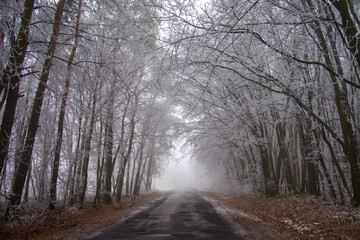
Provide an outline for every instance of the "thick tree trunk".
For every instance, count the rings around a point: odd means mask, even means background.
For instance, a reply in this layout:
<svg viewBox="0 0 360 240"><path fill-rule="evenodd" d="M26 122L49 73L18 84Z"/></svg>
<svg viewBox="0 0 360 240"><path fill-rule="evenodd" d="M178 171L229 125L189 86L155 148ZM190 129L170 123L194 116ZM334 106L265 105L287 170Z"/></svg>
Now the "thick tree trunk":
<svg viewBox="0 0 360 240"><path fill-rule="evenodd" d="M360 26L356 26L355 22L353 20L354 18L357 22L358 20L357 16L355 12L356 11L352 11L353 6L352 5L352 1L348 0L331 0L331 2L335 8L339 11L342 20L342 24L341 26L346 36L346 40L345 44L354 56L358 64L358 67L360 67L360 42L358 28Z"/></svg>
<svg viewBox="0 0 360 240"><path fill-rule="evenodd" d="M144 158L143 153L144 146L142 143L140 147L140 154L137 168L136 173L132 190L132 196L138 196L140 191L140 177L141 170L143 159ZM134 169L135 171L135 168Z"/></svg>
<svg viewBox="0 0 360 240"><path fill-rule="evenodd" d="M107 205L112 203L111 186L111 182L113 170L112 158L113 140L113 107L112 105L113 101L110 101L110 105L108 114L107 125L107 132L106 130L107 136L104 138L106 139L105 154L105 160L106 158L105 165L105 171L106 173L104 191L104 201Z"/></svg>
<svg viewBox="0 0 360 240"><path fill-rule="evenodd" d="M121 168L120 171L119 179L117 187L116 201L120 202L121 200L123 186L124 180L125 171L127 163L130 157L133 145L133 142L135 130L135 121L137 102L137 96L135 96L135 103L133 111L131 118L130 127L130 133L128 145L128 149L126 155L124 156L122 165L119 167Z"/></svg>
<svg viewBox="0 0 360 240"><path fill-rule="evenodd" d="M325 177L330 191L330 195L331 199L335 202L337 201L337 197L334 185L331 178L328 170L326 166L325 161L321 153L320 152L319 161L320 159L320 164L324 172Z"/></svg>
<svg viewBox="0 0 360 240"><path fill-rule="evenodd" d="M139 149L139 158L138 165L135 178L134 180L134 184L132 190L132 195L136 197L137 196L139 195L140 191L140 187L143 173L142 168L144 169L145 167L146 159L145 162L144 159L144 150L147 140L147 135L149 127L149 118L151 108L149 108L149 112L148 112L146 120L143 126L143 129L141 135L141 139ZM143 165L143 160L144 162L145 163Z"/></svg>
<svg viewBox="0 0 360 240"><path fill-rule="evenodd" d="M74 192L75 202L78 203L80 198L81 192L82 174L81 176L84 159L85 147L87 138L89 116L90 115L86 114L85 121L83 125L83 131L81 141L81 146L76 157L77 159L77 168L75 176L75 187ZM89 103L89 107L91 107L91 103Z"/></svg>
<svg viewBox="0 0 360 240"><path fill-rule="evenodd" d="M68 62L67 69L67 73L65 83L65 89L61 100L61 104L58 122L58 129L55 148L55 153L52 172L50 190L50 194L49 209L54 210L55 208L57 184L58 173L60 160L60 156L62 143L63 133L63 129L67 99L69 92L71 75L72 69L73 59L74 59L78 44L79 30L81 11L82 0L79 0L78 5L78 9L76 21L75 32L75 37L74 42L70 56Z"/></svg>
<svg viewBox="0 0 360 240"><path fill-rule="evenodd" d="M17 38L17 40L12 44L10 52L10 57L6 67L2 75L0 87L0 95L3 94L4 100L6 96L6 103L4 111L2 118L0 132L0 174L3 168L8 151L9 145L9 141L11 134L15 116L17 101L19 97L20 75L29 42L28 40L29 34L29 28L32 16L34 4L34 0L26 0L24 3L24 10L21 19L21 24Z"/></svg>
<svg viewBox="0 0 360 240"><path fill-rule="evenodd" d="M100 202L101 194L102 176L104 161L105 156L104 155L102 151L102 145L104 145L104 150L106 144L102 144L103 140L102 138L103 132L103 124L102 117L100 117L100 127L99 134L98 147L97 145L98 151L97 162L96 181L96 190L95 197L93 202L93 206ZM105 133L105 137L107 135L106 131Z"/></svg>
<svg viewBox="0 0 360 240"><path fill-rule="evenodd" d="M277 126L276 129L277 136L279 148L278 159L278 163L283 165L286 179L287 188L289 192L289 193L293 194L298 192L293 176L293 171L290 160L291 161L286 144L285 143L286 132L286 128L284 124L280 122Z"/></svg>
<svg viewBox="0 0 360 240"><path fill-rule="evenodd" d="M148 162L146 178L145 183L145 191L150 191L152 186L152 169L154 158L153 160L154 156L153 157L154 152L155 140L153 140L153 142L151 144L150 154Z"/></svg>
<svg viewBox="0 0 360 240"><path fill-rule="evenodd" d="M134 180L136 165L137 167L136 162L138 156L137 156L133 158L133 165L130 178L128 178L130 182L130 196L134 195L133 194L133 192Z"/></svg>
<svg viewBox="0 0 360 240"><path fill-rule="evenodd" d="M339 175L341 179L343 187L344 187L349 197L351 197L351 191L348 184L344 173L341 167L339 162L336 157L335 151L332 146L326 135L325 130L322 130L322 137L324 141L327 145L329 149L331 156L333 164ZM339 187L339 191L341 192L342 187Z"/></svg>
<svg viewBox="0 0 360 240"><path fill-rule="evenodd" d="M276 175L273 163L273 158L271 153L267 148L264 143L259 143L258 147L260 152L261 158L261 164L263 172L264 181L265 187L265 196L270 197L276 196L279 192L279 182ZM270 137L266 128L263 124L259 124L260 128L258 131L261 133L255 133L258 139L262 139L262 138L266 139Z"/></svg>
<svg viewBox="0 0 360 240"><path fill-rule="evenodd" d="M111 84L110 94L109 99L107 112L106 129L105 144L104 148L105 154L105 171L104 196L104 204L112 204L112 178L114 166L116 161L117 155L120 150L121 142L119 144L114 156L113 155L114 138L113 134L114 114L115 92L111 91L115 88L117 78L114 72L114 79ZM123 136L121 134L121 139Z"/></svg>
<svg viewBox="0 0 360 240"><path fill-rule="evenodd" d="M301 142L301 148L305 161L305 168L306 188L310 195L320 196L319 179L319 173L318 169L317 156L314 155L315 150L312 144L313 140L313 132L312 134L310 119L305 119L305 126L299 121L300 124L299 127Z"/></svg>
<svg viewBox="0 0 360 240"><path fill-rule="evenodd" d="M88 170L88 166L90 157L91 143L95 121L95 116L96 96L96 90L95 88L93 95L92 107L90 123L89 130L85 143L84 154L83 162L82 163L80 187L81 187L80 191L79 202L79 208L82 209L84 205L85 198L87 186Z"/></svg>
<svg viewBox="0 0 360 240"><path fill-rule="evenodd" d="M152 170L153 156L151 155L148 162L147 172L146 176L145 187L145 191L150 191L152 188Z"/></svg>
<svg viewBox="0 0 360 240"><path fill-rule="evenodd" d="M31 164L28 170L26 181L25 186L25 190L23 200L24 201L26 202L28 200L29 192L29 188L31 176L31 168L32 170Z"/></svg>
<svg viewBox="0 0 360 240"><path fill-rule="evenodd" d="M359 160L360 156L359 151L359 145L356 134L357 131L354 128L351 122L353 118L346 87L344 83L340 86L338 81L335 76L331 73L330 78L334 88L335 98L335 102L337 109L341 126L344 142L343 146L343 150L347 157L350 165L351 174L351 178L353 193L353 203L356 207L360 205L360 173ZM324 53L328 53L330 50L334 51L337 49L330 49L325 39L323 32L322 32L318 22L314 22L315 25L314 30L319 40L321 48ZM329 68L334 69L334 65L331 60L329 54L323 54L326 64ZM341 67L340 62L337 58L339 56L334 56L338 71L342 75L343 72ZM336 47L333 39L329 35L332 47Z"/></svg>
<svg viewBox="0 0 360 240"><path fill-rule="evenodd" d="M49 77L49 73L54 55L56 47L58 35L60 30L60 25L64 7L66 0L59 0L57 8L53 27L53 31L47 53L47 57L45 60L43 68L40 76L40 80L35 96L32 110L29 122L28 131L25 142L24 147L23 153L21 159L18 170L14 175L14 179L11 192L12 192L8 208L6 212L6 216L7 218L12 211L21 202L21 197L27 172L29 167L34 144L37 131L40 114L47 82Z"/></svg>
<svg viewBox="0 0 360 240"><path fill-rule="evenodd" d="M125 194L126 196L130 196L130 176L131 164L131 160L127 165L126 177L125 190Z"/></svg>
<svg viewBox="0 0 360 240"><path fill-rule="evenodd" d="M138 195L140 193L141 187L141 183L143 182L144 176L146 170L146 166L148 158L149 157L147 157L144 162L142 168L141 174L140 175L140 179L138 183L139 185L138 187L139 191Z"/></svg>
<svg viewBox="0 0 360 240"><path fill-rule="evenodd" d="M69 187L69 204L72 206L76 201L75 197L76 179L79 159L80 151L81 136L82 128L82 115L80 115L78 120L79 124L78 131L77 143L76 144L75 157L74 157L72 165L73 165L73 173L70 173L70 177L69 182L70 180Z"/></svg>

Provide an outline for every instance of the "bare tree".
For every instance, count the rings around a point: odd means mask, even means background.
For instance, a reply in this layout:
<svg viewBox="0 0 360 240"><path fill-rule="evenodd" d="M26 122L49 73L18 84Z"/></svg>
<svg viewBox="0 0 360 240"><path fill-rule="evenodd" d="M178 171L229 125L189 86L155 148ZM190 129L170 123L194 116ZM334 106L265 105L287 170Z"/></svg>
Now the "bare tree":
<svg viewBox="0 0 360 240"><path fill-rule="evenodd" d="M54 56L58 37L60 29L60 25L64 7L66 0L60 0L58 4L55 16L55 19L53 27L53 31L49 45L45 62L40 77L40 81L36 93L29 122L28 130L21 159L17 170L14 174L14 181L12 187L12 194L10 198L10 202L6 212L6 217L8 218L14 209L19 205L21 201L21 197L27 172L31 161L31 157L38 125L42 105L44 97L45 90L48 79L52 61Z"/></svg>
<svg viewBox="0 0 360 240"><path fill-rule="evenodd" d="M82 0L79 0L76 20L75 31L75 37L74 42L67 66L67 73L65 83L65 87L63 95L61 101L60 111L58 121L58 129L55 148L55 153L52 172L50 190L50 195L49 210L55 210L56 194L57 183L59 164L60 160L60 156L63 134L63 128L67 99L69 92L71 75L72 71L73 62L77 48L78 44L79 33L80 23L81 12Z"/></svg>
<svg viewBox="0 0 360 240"><path fill-rule="evenodd" d="M2 74L0 92L3 96L3 99L6 99L6 103L2 119L0 131L0 174L3 168L8 151L9 145L9 138L10 138L15 116L17 101L19 97L19 92L22 66L23 64L29 43L30 26L34 5L34 0L28 0L24 2L24 10L21 19L21 25L16 40L14 38L11 45L10 56L7 65ZM3 33L2 38L3 40Z"/></svg>

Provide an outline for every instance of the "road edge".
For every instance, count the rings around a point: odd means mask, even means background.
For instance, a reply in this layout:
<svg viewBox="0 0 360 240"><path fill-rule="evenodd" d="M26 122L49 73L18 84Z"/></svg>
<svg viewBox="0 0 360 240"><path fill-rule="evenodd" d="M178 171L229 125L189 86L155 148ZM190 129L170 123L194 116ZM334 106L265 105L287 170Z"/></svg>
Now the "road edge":
<svg viewBox="0 0 360 240"><path fill-rule="evenodd" d="M227 205L219 201L214 199L207 195L203 193L204 194L199 194L204 200L209 202L213 206L215 210L229 227L242 239L247 240L253 239L257 240L266 239L272 239L276 240L283 239L287 239L287 236L283 236L280 232L270 226L255 215L248 214L236 208Z"/></svg>
<svg viewBox="0 0 360 240"><path fill-rule="evenodd" d="M172 193L167 193L169 194L165 194L165 195L155 199L149 203L143 206L142 206L135 210L130 213L129 214L110 225L94 232L85 236L84 236L78 240L89 240L95 238L99 236L103 233L115 227L120 224L122 224L133 217L142 212L145 211L151 210L151 209L156 207L167 199L171 194Z"/></svg>

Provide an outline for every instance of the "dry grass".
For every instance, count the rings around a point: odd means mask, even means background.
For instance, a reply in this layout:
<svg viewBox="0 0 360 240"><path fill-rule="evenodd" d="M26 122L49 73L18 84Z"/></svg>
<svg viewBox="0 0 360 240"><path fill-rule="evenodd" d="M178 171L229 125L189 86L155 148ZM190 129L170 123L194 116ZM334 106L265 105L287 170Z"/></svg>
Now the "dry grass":
<svg viewBox="0 0 360 240"><path fill-rule="evenodd" d="M120 203L115 203L111 205L100 204L94 207L91 203L86 204L82 210L79 210L75 207L59 208L52 212L48 212L42 221L34 221L30 224L25 224L21 221L10 223L0 222L0 239L9 239L13 240L32 239L40 240L45 239L78 239L112 224L113 223L126 216L141 206L145 205L163 195L163 193L157 192L146 194L140 196L133 201L129 198L124 197Z"/></svg>
<svg viewBox="0 0 360 240"><path fill-rule="evenodd" d="M281 196L274 198L264 198L260 196L251 195L229 196L222 196L215 194L207 194L212 198L226 205L236 208L243 212L257 216L266 224L271 225L281 233L285 234L293 239L360 239L360 210L347 208L343 206L335 206L327 202L312 198L307 195L293 196ZM241 219L239 218L239 222L241 225Z"/></svg>

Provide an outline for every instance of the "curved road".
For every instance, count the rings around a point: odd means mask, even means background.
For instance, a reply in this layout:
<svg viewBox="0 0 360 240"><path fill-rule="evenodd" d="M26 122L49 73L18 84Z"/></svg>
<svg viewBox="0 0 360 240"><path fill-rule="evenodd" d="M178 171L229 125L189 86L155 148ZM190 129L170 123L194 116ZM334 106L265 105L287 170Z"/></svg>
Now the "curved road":
<svg viewBox="0 0 360 240"><path fill-rule="evenodd" d="M197 193L193 191L185 191L181 192L174 192L152 203L148 207L122 222L116 223L105 229L96 233L87 239L137 239L239 239L222 220L210 203L205 200Z"/></svg>

